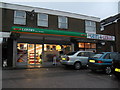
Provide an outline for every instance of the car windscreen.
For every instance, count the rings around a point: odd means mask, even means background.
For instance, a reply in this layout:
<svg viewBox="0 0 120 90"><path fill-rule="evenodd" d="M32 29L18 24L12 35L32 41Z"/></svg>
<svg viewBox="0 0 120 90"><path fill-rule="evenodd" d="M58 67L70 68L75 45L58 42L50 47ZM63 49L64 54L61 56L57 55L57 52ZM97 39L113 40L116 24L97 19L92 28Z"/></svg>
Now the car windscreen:
<svg viewBox="0 0 120 90"><path fill-rule="evenodd" d="M94 58L99 58L104 54L102 53L100 54L96 54L93 56L91 57Z"/></svg>
<svg viewBox="0 0 120 90"><path fill-rule="evenodd" d="M65 55L73 55L77 52L71 52L67 54Z"/></svg>

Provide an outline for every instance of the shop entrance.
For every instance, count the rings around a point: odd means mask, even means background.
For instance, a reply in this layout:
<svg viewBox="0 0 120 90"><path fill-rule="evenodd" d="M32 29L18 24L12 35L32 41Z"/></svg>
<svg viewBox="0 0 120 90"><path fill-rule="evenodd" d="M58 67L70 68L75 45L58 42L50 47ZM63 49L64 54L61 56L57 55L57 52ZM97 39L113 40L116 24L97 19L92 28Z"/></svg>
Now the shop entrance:
<svg viewBox="0 0 120 90"><path fill-rule="evenodd" d="M42 45L40 44L34 44L22 43L18 43L17 46L17 64L16 62L17 66L21 66L34 67L35 66L40 67L42 63L42 60L40 56L42 52Z"/></svg>

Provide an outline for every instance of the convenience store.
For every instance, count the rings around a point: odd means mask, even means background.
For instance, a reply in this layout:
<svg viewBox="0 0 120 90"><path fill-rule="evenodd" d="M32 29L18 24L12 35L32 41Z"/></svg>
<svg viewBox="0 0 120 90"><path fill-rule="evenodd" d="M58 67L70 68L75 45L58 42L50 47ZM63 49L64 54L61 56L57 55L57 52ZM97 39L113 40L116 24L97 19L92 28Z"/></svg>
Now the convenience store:
<svg viewBox="0 0 120 90"><path fill-rule="evenodd" d="M47 66L47 64L51 64L52 66L53 57L55 54L58 58L61 54L66 54L72 51L76 51L75 50L75 48L78 48L76 50L95 51L97 50L97 45L99 41L103 40L114 41L115 39L115 37L113 36L104 35L94 34L80 33L76 32L64 31L51 30L45 29L35 28L19 27L14 26L11 30L11 37L13 40L13 55L14 57L13 62L13 66L16 67L38 67ZM76 43L75 41L77 41L77 44ZM78 41L81 40L81 42ZM76 46L76 45L79 46L77 47ZM72 41L71 39L72 37ZM73 39L74 37L74 41ZM59 60L58 61L59 63Z"/></svg>
<svg viewBox="0 0 120 90"><path fill-rule="evenodd" d="M61 54L66 54L72 51L74 51L74 42L73 44L70 40L71 37L84 38L86 38L86 34L84 33L71 32L65 31L50 30L46 29L31 28L21 27L12 27L11 32L11 38L14 39L14 43L13 47L14 47L13 55L15 57L13 57L15 61L13 61L13 65L19 67L28 67L37 66L39 67L47 64L51 62L52 65L53 57L55 54L58 58L60 55ZM18 52L16 53L14 53L14 52Z"/></svg>

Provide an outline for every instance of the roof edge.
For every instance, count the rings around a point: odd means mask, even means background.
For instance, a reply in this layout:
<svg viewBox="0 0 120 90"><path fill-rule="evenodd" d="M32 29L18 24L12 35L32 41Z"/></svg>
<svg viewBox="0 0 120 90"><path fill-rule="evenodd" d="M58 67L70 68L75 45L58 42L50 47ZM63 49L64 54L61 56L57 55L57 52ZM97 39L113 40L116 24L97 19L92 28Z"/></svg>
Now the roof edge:
<svg viewBox="0 0 120 90"><path fill-rule="evenodd" d="M45 13L55 15L65 16L79 19L89 20L93 21L100 22L100 18L97 17L84 15L75 13L68 12L56 10L49 9L36 7L21 5L17 4L13 4L4 2L0 2L0 8L5 8L9 9L18 10L30 11L35 10L35 12L40 13Z"/></svg>

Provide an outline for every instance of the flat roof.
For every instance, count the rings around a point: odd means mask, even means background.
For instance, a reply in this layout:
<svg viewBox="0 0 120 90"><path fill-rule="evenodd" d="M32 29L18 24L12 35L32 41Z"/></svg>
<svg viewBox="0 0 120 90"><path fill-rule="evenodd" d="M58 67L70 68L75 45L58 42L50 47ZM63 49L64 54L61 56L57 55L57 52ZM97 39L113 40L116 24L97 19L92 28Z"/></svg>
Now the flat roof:
<svg viewBox="0 0 120 90"><path fill-rule="evenodd" d="M54 15L60 16L64 16L74 18L86 20L97 21L95 22L100 22L100 18L96 17L90 16L79 14L69 12L61 11L50 9L36 7L21 5L8 3L2 2L0 2L0 8L3 8L17 10L30 11L34 10L35 12L40 13L44 13Z"/></svg>

